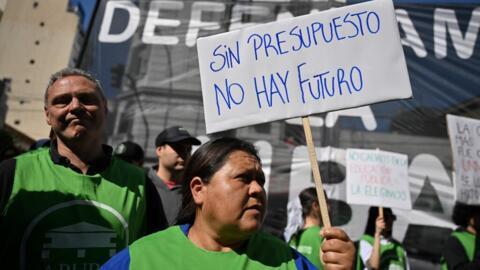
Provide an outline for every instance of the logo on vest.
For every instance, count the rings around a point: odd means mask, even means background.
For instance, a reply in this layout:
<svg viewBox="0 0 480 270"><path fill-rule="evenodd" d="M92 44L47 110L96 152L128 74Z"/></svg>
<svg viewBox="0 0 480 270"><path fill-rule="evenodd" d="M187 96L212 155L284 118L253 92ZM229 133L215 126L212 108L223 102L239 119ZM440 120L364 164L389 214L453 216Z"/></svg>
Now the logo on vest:
<svg viewBox="0 0 480 270"><path fill-rule="evenodd" d="M107 248L109 251L109 257L113 256L116 252L116 244L112 240L116 239L116 234L113 230L103 227L85 222L81 222L73 225L57 228L47 232L45 236L45 243L42 250L42 259L48 260L50 256L50 252L54 252L56 250L60 250L69 249L76 254L76 258L85 258L88 249L101 248ZM97 264L91 264L92 266ZM77 269L75 267L71 269Z"/></svg>
<svg viewBox="0 0 480 270"><path fill-rule="evenodd" d="M20 257L20 269L70 270L96 270L113 255L128 245L128 224L120 213L108 205L94 201L77 200L58 204L45 210L30 223L22 239Z"/></svg>
<svg viewBox="0 0 480 270"><path fill-rule="evenodd" d="M297 249L298 251L299 252L303 254L307 254L311 255L312 253L312 248L311 246L299 245Z"/></svg>

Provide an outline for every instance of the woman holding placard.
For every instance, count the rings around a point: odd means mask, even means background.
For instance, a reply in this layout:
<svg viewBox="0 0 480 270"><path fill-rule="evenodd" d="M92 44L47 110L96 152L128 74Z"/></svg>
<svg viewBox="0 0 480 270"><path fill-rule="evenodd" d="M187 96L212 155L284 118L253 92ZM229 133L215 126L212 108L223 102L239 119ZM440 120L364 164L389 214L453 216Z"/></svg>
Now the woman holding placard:
<svg viewBox="0 0 480 270"><path fill-rule="evenodd" d="M322 227L321 214L315 187L311 187L303 190L299 195L299 199L301 204L303 224L302 228L293 234L288 244L293 247L311 261L318 269L323 270L323 264L320 259L320 248L323 238L320 234Z"/></svg>
<svg viewBox="0 0 480 270"><path fill-rule="evenodd" d="M408 260L406 252L400 243L396 240L392 238L392 228L396 217L390 208L383 208L383 215L379 213L379 207L370 207L368 219L364 235L360 239L358 248L357 263L357 270L371 269L382 270L408 270L409 268Z"/></svg>
<svg viewBox="0 0 480 270"><path fill-rule="evenodd" d="M443 249L442 265L442 269L469 270L480 269L480 239L477 234L480 230L480 206L476 205L468 205L457 202L454 207L452 218L454 223L461 226L452 233Z"/></svg>
<svg viewBox="0 0 480 270"><path fill-rule="evenodd" d="M197 149L186 165L182 187L183 198L182 207L177 219L178 225L142 238L115 256L101 268L102 270L143 269L174 269L179 270L200 269L257 270L271 269L286 270L312 270L316 269L306 258L280 240L260 231L266 210L266 195L264 187L265 178L257 152L252 144L235 138L221 138L208 142ZM323 246L323 259L327 269L351 269L355 255L354 245L343 230L336 228L321 230L325 240Z"/></svg>

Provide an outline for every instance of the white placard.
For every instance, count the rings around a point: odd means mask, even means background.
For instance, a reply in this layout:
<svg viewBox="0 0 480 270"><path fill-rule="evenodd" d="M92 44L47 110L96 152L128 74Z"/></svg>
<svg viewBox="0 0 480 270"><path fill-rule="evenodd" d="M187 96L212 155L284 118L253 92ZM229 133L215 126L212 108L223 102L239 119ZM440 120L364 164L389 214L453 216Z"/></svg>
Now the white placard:
<svg viewBox="0 0 480 270"><path fill-rule="evenodd" d="M480 205L480 120L452 115L447 115L447 121L448 129L452 151L455 175L454 179L455 193L455 200L461 202L468 204L475 204Z"/></svg>
<svg viewBox="0 0 480 270"><path fill-rule="evenodd" d="M377 150L347 149L346 158L346 168L347 202L350 204L356 204L378 206L405 209L411 209L411 202L408 175L408 159L407 155L396 153Z"/></svg>
<svg viewBox="0 0 480 270"><path fill-rule="evenodd" d="M197 43L207 134L233 128L335 110L361 106L388 100L410 98L412 94L392 0L377 0L292 18L198 39Z"/></svg>

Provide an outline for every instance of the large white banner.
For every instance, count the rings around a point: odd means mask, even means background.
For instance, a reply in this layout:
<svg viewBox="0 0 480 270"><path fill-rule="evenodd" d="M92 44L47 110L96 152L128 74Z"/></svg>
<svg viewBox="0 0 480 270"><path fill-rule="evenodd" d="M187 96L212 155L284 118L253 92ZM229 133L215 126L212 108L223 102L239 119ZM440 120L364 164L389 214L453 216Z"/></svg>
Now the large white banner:
<svg viewBox="0 0 480 270"><path fill-rule="evenodd" d="M451 144L455 175L454 180L454 184L456 192L454 200L468 204L480 204L480 120L479 120L451 115L447 115L447 122L449 135Z"/></svg>
<svg viewBox="0 0 480 270"><path fill-rule="evenodd" d="M353 107L394 99L408 98L412 95L392 0L376 0L369 2L344 7L252 27L199 39L197 43L207 134L238 127Z"/></svg>
<svg viewBox="0 0 480 270"><path fill-rule="evenodd" d="M346 155L346 166L347 200L348 204L356 204L378 206L405 209L411 209L411 203L408 173L408 159L407 155L396 153L376 150L348 149Z"/></svg>

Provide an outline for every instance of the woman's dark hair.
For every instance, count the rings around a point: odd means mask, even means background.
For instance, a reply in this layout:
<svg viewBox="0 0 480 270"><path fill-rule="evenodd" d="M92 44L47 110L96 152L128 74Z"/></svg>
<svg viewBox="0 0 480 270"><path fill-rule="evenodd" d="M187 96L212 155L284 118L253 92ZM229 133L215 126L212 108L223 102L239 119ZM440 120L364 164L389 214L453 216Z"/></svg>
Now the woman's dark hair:
<svg viewBox="0 0 480 270"><path fill-rule="evenodd" d="M194 202L190 188L190 182L195 177L200 177L204 183L208 183L210 179L225 163L230 154L235 151L243 151L255 157L260 163L260 159L256 149L251 143L235 138L224 137L210 141L198 148L187 162L183 178L182 189L183 196L181 209L177 217L177 224L193 223L195 216L196 206Z"/></svg>
<svg viewBox="0 0 480 270"><path fill-rule="evenodd" d="M377 216L378 218L379 212L379 208L374 206L373 206L369 208L369 213L367 222L365 230L365 234L367 234L371 236L374 236L376 224L375 225ZM392 211L391 208L385 207L383 207L383 211L384 215L385 218L389 217L391 218L395 218L395 216Z"/></svg>
<svg viewBox="0 0 480 270"><path fill-rule="evenodd" d="M461 226L465 228L469 225L469 219L475 216L475 213L479 213L480 211L480 206L476 205L468 205L463 203L457 202L456 202L454 206L453 212L452 215L452 221L457 225Z"/></svg>
<svg viewBox="0 0 480 270"><path fill-rule="evenodd" d="M315 187L311 187L304 189L299 195L300 202L302 207L302 217L304 220L307 215L311 212L312 206L314 202L318 202L318 198L317 194L316 189ZM326 199L328 202L328 198L325 191L323 191Z"/></svg>
<svg viewBox="0 0 480 270"><path fill-rule="evenodd" d="M307 215L311 212L312 206L315 201L318 201L317 195L315 187L311 187L303 190L299 195L300 202L302 207L302 217L304 220Z"/></svg>

